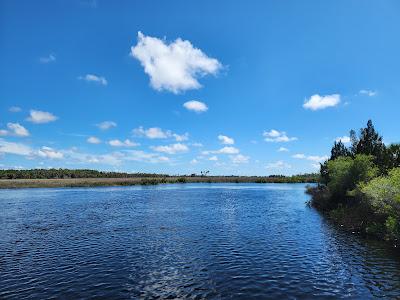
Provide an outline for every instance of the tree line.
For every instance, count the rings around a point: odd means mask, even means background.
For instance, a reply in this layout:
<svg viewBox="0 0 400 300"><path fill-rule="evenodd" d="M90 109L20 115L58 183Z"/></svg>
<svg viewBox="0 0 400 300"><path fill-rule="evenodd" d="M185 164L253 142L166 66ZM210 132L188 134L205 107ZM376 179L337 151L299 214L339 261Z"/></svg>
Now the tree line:
<svg viewBox="0 0 400 300"><path fill-rule="evenodd" d="M365 128L361 128L358 134L354 130L350 130L350 146L346 147L341 141L335 142L332 148L330 158L321 165L320 172L320 182L318 186L309 188L308 193L312 195L310 204L324 212L335 221L354 231L369 234L399 243L400 237L400 144L385 145L383 138L375 129L370 119Z"/></svg>

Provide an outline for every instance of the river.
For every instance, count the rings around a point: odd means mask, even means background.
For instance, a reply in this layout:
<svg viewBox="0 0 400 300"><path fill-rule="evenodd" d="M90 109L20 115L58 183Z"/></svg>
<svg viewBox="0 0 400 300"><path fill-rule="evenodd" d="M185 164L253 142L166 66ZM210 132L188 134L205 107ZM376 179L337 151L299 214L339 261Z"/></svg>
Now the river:
<svg viewBox="0 0 400 300"><path fill-rule="evenodd" d="M309 196L304 194L305 184L173 184L169 185L122 187L0 190L0 298L11 299L80 298L133 299L278 299L333 299L400 298L400 256L385 243L365 239L337 228L324 219L319 213L305 204Z"/></svg>

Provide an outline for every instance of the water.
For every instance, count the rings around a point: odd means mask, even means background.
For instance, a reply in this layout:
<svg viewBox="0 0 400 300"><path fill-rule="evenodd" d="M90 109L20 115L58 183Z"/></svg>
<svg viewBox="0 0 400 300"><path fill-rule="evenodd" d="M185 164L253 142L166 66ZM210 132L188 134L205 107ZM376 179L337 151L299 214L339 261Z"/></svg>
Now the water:
<svg viewBox="0 0 400 300"><path fill-rule="evenodd" d="M351 298L364 299L381 297L388 298L400 298L400 257L383 243L369 241L337 229L324 220L315 210L307 207L303 184L185 184L142 187L0 190L0 298L13 299L75 298L140 299L168 298L219 299L270 299Z"/></svg>

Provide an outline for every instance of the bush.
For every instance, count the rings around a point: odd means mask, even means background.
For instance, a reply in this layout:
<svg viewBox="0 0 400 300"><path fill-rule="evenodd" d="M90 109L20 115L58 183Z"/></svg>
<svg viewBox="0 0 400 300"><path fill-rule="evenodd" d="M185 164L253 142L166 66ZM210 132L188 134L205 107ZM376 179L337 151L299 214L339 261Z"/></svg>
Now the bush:
<svg viewBox="0 0 400 300"><path fill-rule="evenodd" d="M373 162L373 156L367 155L356 155L354 159L350 157L340 157L334 160L329 161L327 165L330 179L327 186L333 197L337 199L343 199L347 196L351 196L358 183L362 182L366 182L374 177L378 175L378 170Z"/></svg>

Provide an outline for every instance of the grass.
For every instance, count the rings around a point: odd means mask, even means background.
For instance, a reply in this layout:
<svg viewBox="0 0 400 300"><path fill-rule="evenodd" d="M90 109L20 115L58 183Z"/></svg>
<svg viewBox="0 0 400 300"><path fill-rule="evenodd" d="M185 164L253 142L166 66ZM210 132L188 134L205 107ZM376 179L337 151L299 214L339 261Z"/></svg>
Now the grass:
<svg viewBox="0 0 400 300"><path fill-rule="evenodd" d="M290 177L269 177L247 176L169 176L165 177L155 177L115 178L79 178L57 179L0 179L0 189L34 188L45 188L68 187L86 187L109 186L121 186L144 185L152 185L172 183L293 183L310 182L308 181L304 181L294 180Z"/></svg>

